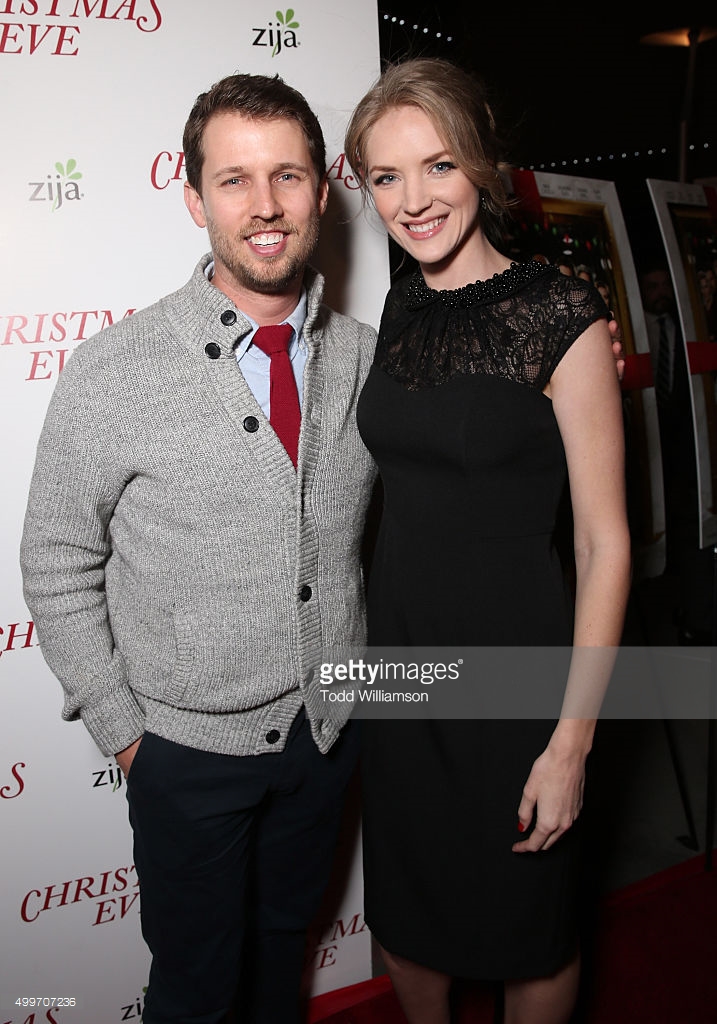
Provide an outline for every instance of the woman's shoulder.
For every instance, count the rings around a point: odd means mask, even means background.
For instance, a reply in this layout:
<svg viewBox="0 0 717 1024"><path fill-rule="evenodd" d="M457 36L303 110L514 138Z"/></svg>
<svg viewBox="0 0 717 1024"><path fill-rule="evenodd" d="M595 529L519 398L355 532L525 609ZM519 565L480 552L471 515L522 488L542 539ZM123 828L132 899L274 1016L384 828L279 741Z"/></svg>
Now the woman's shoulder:
<svg viewBox="0 0 717 1024"><path fill-rule="evenodd" d="M550 268L553 272L545 275L536 282L539 288L544 289L544 296L548 298L554 302L558 310L563 310L566 316L571 315L578 316L586 314L592 319L607 316L609 311L599 291L591 282L581 277L563 274L558 268Z"/></svg>

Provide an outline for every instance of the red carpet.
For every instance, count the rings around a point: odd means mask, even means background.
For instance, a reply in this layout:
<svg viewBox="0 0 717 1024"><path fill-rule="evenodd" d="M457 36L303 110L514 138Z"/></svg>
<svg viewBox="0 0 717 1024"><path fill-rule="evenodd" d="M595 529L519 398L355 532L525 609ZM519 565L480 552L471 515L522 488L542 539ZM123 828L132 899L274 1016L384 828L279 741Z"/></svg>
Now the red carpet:
<svg viewBox="0 0 717 1024"><path fill-rule="evenodd" d="M583 992L575 1024L717 1024L717 865L713 871L704 871L705 855L701 855L611 894L600 908L593 949L586 951ZM309 1024L407 1024L385 975L311 1000ZM459 1024L493 1024L493 996L489 987L473 986L466 991L460 1008Z"/></svg>

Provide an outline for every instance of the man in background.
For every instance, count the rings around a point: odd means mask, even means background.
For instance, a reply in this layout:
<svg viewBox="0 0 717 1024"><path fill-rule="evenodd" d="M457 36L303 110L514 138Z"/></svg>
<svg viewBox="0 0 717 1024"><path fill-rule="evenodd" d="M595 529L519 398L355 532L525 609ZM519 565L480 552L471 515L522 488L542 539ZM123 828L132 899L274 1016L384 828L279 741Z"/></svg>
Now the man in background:
<svg viewBox="0 0 717 1024"><path fill-rule="evenodd" d="M678 581L676 616L680 642L689 645L712 643L712 556L709 548L701 549L699 545L699 501L690 384L685 347L679 321L671 277L667 265L658 260L644 261L639 274L639 283L649 342L656 396L662 461L666 527L666 572Z"/></svg>

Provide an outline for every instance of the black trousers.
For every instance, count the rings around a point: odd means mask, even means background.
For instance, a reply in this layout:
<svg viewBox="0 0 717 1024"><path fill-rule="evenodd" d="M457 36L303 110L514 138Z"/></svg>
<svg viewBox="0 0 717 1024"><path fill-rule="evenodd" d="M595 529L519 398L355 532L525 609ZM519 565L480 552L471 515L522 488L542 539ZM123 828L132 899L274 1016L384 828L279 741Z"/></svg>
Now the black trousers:
<svg viewBox="0 0 717 1024"><path fill-rule="evenodd" d="M127 788L141 898L142 933L153 956L143 1018L144 1024L293 1024L299 1020L299 991L304 960L306 931L318 909L329 876L343 805L343 796L358 759L357 725L350 723L328 755L318 752L302 711L293 726L282 753L242 757L203 752L145 733L129 773Z"/></svg>

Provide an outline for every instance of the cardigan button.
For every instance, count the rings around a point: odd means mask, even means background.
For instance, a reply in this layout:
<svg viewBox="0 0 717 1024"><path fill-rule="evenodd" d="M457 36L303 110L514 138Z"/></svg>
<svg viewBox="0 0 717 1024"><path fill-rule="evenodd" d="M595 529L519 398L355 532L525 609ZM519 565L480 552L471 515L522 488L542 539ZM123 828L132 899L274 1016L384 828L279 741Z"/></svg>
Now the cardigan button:
<svg viewBox="0 0 717 1024"><path fill-rule="evenodd" d="M279 740L281 735L279 731L275 729L271 729L266 735L265 738L267 743L271 745L276 744Z"/></svg>
<svg viewBox="0 0 717 1024"><path fill-rule="evenodd" d="M302 601L305 602L309 601L312 596L312 590L310 586L304 585L299 592L299 596Z"/></svg>
<svg viewBox="0 0 717 1024"><path fill-rule="evenodd" d="M221 354L221 349L219 345L213 342L209 342L205 347L205 352L208 357L213 360L220 358Z"/></svg>
<svg viewBox="0 0 717 1024"><path fill-rule="evenodd" d="M304 680L305 684L307 685L311 683L314 677L315 673L314 668L311 668L307 673Z"/></svg>
<svg viewBox="0 0 717 1024"><path fill-rule="evenodd" d="M237 319L236 313L232 309L227 309L221 313L220 319L222 323L226 326L231 326L236 323Z"/></svg>
<svg viewBox="0 0 717 1024"><path fill-rule="evenodd" d="M251 415L244 418L243 422L243 426L246 431L251 433L256 432L259 428L259 422L257 418Z"/></svg>

